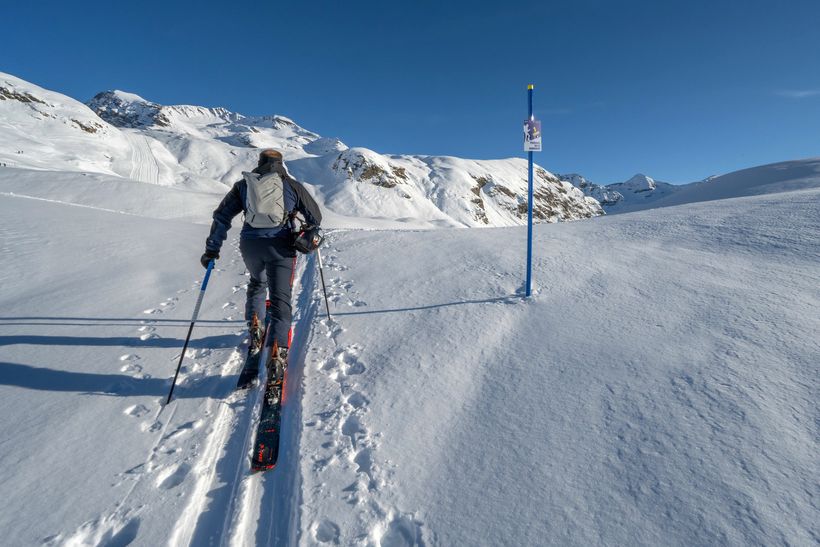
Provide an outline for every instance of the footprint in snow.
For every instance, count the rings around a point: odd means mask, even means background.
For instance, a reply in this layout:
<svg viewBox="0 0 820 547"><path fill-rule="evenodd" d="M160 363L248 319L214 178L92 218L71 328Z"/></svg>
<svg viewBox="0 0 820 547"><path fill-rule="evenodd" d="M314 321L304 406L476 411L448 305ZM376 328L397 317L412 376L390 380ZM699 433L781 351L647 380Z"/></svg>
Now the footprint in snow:
<svg viewBox="0 0 820 547"><path fill-rule="evenodd" d="M188 464L183 463L178 466L174 467L173 466L159 473L156 482L157 487L167 490L171 489L181 484L188 474L191 468Z"/></svg>
<svg viewBox="0 0 820 547"><path fill-rule="evenodd" d="M320 543L338 543L340 530L337 524L327 519L322 520L314 523L311 528L314 540Z"/></svg>
<svg viewBox="0 0 820 547"><path fill-rule="evenodd" d="M130 545L136 540L141 523L139 518L132 518L128 520L114 515L110 515L86 522L69 537L63 537L62 533L44 539L43 544L47 546L56 545L96 545L119 546Z"/></svg>
<svg viewBox="0 0 820 547"><path fill-rule="evenodd" d="M341 426L341 430L344 435L350 438L352 444L355 447L359 438L366 436L367 432L358 417L354 415L350 415Z"/></svg>
<svg viewBox="0 0 820 547"><path fill-rule="evenodd" d="M149 433L154 433L161 430L163 426L162 422L157 420L152 422L143 422L140 426L141 431Z"/></svg>
<svg viewBox="0 0 820 547"><path fill-rule="evenodd" d="M354 455L352 460L357 466L357 472L364 473L373 481L372 471L373 463L371 449L365 448Z"/></svg>
<svg viewBox="0 0 820 547"><path fill-rule="evenodd" d="M346 402L350 405L355 409L361 408L369 402L367 398L362 394L358 392L354 391L347 396Z"/></svg>
<svg viewBox="0 0 820 547"><path fill-rule="evenodd" d="M344 371L346 375L358 375L364 373L366 369L364 365L361 362L354 358L352 358L344 362Z"/></svg>
<svg viewBox="0 0 820 547"><path fill-rule="evenodd" d="M380 547L400 547L423 546L424 544L421 535L420 524L416 522L413 518L405 515L395 515L386 522L377 526L374 534L377 538L377 545Z"/></svg>
<svg viewBox="0 0 820 547"><path fill-rule="evenodd" d="M131 406L125 409L124 412L126 414L133 417L140 418L144 416L151 411L145 406L141 404Z"/></svg>
<svg viewBox="0 0 820 547"><path fill-rule="evenodd" d="M137 375L141 373L143 369L142 366L138 365L134 363L128 363L120 368L121 372L129 373L133 375Z"/></svg>

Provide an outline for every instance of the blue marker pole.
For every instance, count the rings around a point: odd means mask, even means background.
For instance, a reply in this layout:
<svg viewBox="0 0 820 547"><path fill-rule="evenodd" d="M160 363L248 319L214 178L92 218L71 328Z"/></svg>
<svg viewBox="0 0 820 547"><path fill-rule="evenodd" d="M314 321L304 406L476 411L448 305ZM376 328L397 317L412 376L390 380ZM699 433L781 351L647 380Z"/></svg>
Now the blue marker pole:
<svg viewBox="0 0 820 547"><path fill-rule="evenodd" d="M166 402L166 405L170 403L175 386L189 342L193 328L198 316L210 275L214 266L214 260L212 259L208 264L207 270L205 275L195 307L189 328L178 364Z"/></svg>
<svg viewBox="0 0 820 547"><path fill-rule="evenodd" d="M531 295L532 271L532 253L533 219L533 153L530 149L528 152L528 214L527 257L526 288L525 292L527 298ZM533 121L533 94L534 84L528 84L528 119Z"/></svg>

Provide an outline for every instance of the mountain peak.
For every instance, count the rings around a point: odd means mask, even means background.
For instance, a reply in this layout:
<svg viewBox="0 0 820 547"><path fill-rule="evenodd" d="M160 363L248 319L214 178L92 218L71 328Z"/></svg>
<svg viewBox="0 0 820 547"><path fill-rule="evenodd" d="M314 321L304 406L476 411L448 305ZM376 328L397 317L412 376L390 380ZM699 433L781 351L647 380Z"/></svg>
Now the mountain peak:
<svg viewBox="0 0 820 547"><path fill-rule="evenodd" d="M135 94L118 90L111 90L101 92L94 96L87 104L94 112L107 122L117 127L142 128L154 125L167 126L169 121L161 112L162 107Z"/></svg>
<svg viewBox="0 0 820 547"><path fill-rule="evenodd" d="M634 192L641 192L654 190L656 187L656 183L654 179L641 173L638 173L622 184L625 189L628 189Z"/></svg>

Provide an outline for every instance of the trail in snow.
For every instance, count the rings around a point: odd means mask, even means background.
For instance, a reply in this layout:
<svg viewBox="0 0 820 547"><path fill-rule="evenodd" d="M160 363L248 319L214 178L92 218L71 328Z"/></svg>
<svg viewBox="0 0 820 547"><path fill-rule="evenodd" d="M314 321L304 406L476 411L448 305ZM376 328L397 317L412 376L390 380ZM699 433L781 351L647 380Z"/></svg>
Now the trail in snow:
<svg viewBox="0 0 820 547"><path fill-rule="evenodd" d="M252 439L256 429L263 391L260 386L253 390L236 392L228 397L215 418L214 431L209 437L199 467L205 470L174 530L171 543L175 545L275 545L292 542L298 529L298 470L302 365L315 311L311 296L314 279L313 268L302 259L295 285L303 287L297 293L293 349L290 359L281 425L282 431L279 460L276 469L260 474L251 474L249 460Z"/></svg>
<svg viewBox="0 0 820 547"><path fill-rule="evenodd" d="M150 141L147 137L132 130L123 130L123 133L131 146L131 162L132 166L129 178L140 181L156 184L160 183L159 178L159 166L156 158L151 149Z"/></svg>
<svg viewBox="0 0 820 547"><path fill-rule="evenodd" d="M303 446L312 446L311 452L302 454L300 462L303 487L302 513L310 516L301 524L299 539L309 544L349 544L400 547L426 545L423 522L398 506L391 490L398 488L391 477L394 463L386 460L380 452L383 434L372 427L369 419L371 395L368 391L368 383L361 379L371 366L363 356L365 348L361 343L344 336L345 310L367 309L368 304L345 273L350 268L341 262L334 234L329 234L328 243L324 248L328 296L332 314L342 313L337 319L322 318L318 332L312 337L305 372L305 381ZM317 293L313 303L324 316L324 304ZM347 515L344 520L338 520L337 515Z"/></svg>
<svg viewBox="0 0 820 547"><path fill-rule="evenodd" d="M129 212L100 207L68 202L64 201L33 196L10 192L0 192L2 196L34 200L53 203L75 207L83 208L126 215L133 216L139 216Z"/></svg>
<svg viewBox="0 0 820 547"><path fill-rule="evenodd" d="M186 391L201 385L209 396L200 411L198 419L190 419L190 414L178 418L179 400L174 400L158 414L144 405L132 405L124 409L124 413L137 419L148 418L140 423L140 430L157 437L144 462L122 471L119 481L132 483L113 510L85 523L69 536L59 534L47 539L46 545L127 545L139 539L139 529L144 512L161 510L154 500L157 490L172 492L193 477L194 485L186 496L191 500L168 535L172 545L188 545L205 499L203 495L213 476L213 465L223 441L230 431L232 408L241 405L241 398L231 393L232 376L238 373L243 358L239 351L233 351L225 364L209 360L211 349L189 349L178 379L179 386ZM140 341L159 340L154 317L175 310L179 297L171 297L142 312L146 317L137 330ZM137 378L146 378L139 354L129 353L121 356L121 371ZM207 429L201 451L194 434L199 429ZM197 292L198 282L189 289L181 289L178 293ZM229 263L229 269L234 269L238 260L234 257ZM244 332L236 332L236 342L241 343ZM229 302L222 309L235 309L235 305ZM218 382L211 380L216 375ZM180 358L178 353L172 360Z"/></svg>
<svg viewBox="0 0 820 547"><path fill-rule="evenodd" d="M164 285L165 299L137 302L140 318L102 320L100 310L70 318L70 313L56 312L54 317L12 311L3 328L25 329L29 322L50 329L71 325L103 335L97 339L86 336L86 343L128 347L115 358L116 376L79 372L63 373L81 386L93 382L94 390L124 398L97 399L116 415L118 403L124 426L118 427L116 436L98 434L94 444L121 456L107 460L114 472L110 484L97 480L91 489L105 496L78 513L83 520L64 518L37 536L44 545L88 546L141 544L200 545L253 545L295 541L299 532L299 448L301 425L302 366L309 346L316 306L312 295L316 277L313 262L301 258L295 286L295 335L282 418L282 445L278 468L263 474L250 475L249 451L261 400L261 390L234 392L235 381L244 356L245 325L230 325L243 315L240 310L247 281L236 240L224 248L202 310L223 314L220 321L205 319L197 327L181 368L175 400L157 416L162 392L168 393L169 381L165 375L170 374L180 355L168 350L182 345L174 336L184 328L193 296L198 292L201 277L180 289ZM89 217L113 223L119 222L109 212L89 207L66 207L53 200L25 200L29 207L59 210L70 219ZM232 329L231 334L208 336L213 329ZM144 294L150 294L151 280L137 285ZM113 329L118 338L106 338L101 328ZM145 219L129 216L127 222L142 225ZM11 340L13 345L37 336L28 335ZM103 353L94 349L88 354L105 361ZM15 243L24 241L7 230ZM62 337L60 343L72 343L72 337ZM126 441L139 451L126 451ZM119 379L109 388L109 377ZM19 358L23 363L29 359L21 353Z"/></svg>

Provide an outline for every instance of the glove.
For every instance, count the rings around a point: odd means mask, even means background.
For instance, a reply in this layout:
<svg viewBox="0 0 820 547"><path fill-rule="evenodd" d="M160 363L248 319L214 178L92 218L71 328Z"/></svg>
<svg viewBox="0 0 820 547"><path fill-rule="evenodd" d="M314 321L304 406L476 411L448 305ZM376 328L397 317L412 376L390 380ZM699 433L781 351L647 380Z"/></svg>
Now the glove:
<svg viewBox="0 0 820 547"><path fill-rule="evenodd" d="M207 268L209 263L212 259L215 260L219 259L219 252L211 250L206 250L204 254L201 257L200 261L203 267Z"/></svg>

